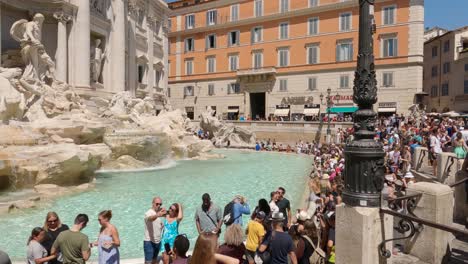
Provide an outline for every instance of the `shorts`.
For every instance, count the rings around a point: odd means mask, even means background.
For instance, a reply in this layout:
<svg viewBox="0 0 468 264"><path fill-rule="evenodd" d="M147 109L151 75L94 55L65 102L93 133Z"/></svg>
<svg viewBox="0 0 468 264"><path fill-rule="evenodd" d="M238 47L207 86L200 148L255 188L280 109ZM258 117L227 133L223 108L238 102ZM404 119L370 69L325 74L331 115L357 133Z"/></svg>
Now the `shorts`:
<svg viewBox="0 0 468 264"><path fill-rule="evenodd" d="M248 262L249 260L249 262L254 260L256 253L257 252L251 251L246 249L245 251L245 255Z"/></svg>
<svg viewBox="0 0 468 264"><path fill-rule="evenodd" d="M157 259L159 252L161 244L162 243L155 243L151 241L144 241L144 255L145 263L151 263Z"/></svg>

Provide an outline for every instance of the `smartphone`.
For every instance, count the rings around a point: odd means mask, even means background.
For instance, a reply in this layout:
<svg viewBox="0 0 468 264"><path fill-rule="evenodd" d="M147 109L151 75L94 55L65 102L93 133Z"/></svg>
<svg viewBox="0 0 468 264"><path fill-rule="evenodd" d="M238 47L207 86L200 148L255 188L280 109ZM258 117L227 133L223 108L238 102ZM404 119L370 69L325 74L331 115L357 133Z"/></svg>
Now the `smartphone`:
<svg viewBox="0 0 468 264"><path fill-rule="evenodd" d="M169 243L165 243L164 245L166 253L169 254L171 250L170 244Z"/></svg>

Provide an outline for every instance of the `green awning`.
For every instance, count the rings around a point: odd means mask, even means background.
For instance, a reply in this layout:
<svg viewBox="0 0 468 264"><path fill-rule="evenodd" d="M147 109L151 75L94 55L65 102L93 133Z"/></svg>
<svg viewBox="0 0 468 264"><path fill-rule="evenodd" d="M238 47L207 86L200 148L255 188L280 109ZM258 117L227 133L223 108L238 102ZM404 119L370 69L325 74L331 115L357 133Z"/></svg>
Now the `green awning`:
<svg viewBox="0 0 468 264"><path fill-rule="evenodd" d="M329 109L330 113L353 113L359 108L356 106L346 106L344 107L332 107Z"/></svg>

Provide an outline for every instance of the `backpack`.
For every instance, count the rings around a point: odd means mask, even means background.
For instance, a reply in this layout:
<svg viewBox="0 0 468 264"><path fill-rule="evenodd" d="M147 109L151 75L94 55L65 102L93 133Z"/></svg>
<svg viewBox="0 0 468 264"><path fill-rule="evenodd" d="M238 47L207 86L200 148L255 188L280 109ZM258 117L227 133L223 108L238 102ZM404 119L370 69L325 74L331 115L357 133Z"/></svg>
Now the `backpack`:
<svg viewBox="0 0 468 264"><path fill-rule="evenodd" d="M313 254L309 257L309 263L312 264L325 264L326 262L326 255L324 251L320 248L320 244L319 240L315 246L311 239L307 236L301 236L305 239L311 244L314 249L314 250Z"/></svg>
<svg viewBox="0 0 468 264"><path fill-rule="evenodd" d="M224 208L223 217L223 221L226 226L229 226L234 223L235 220L241 216L243 215L241 213L240 216L239 216L235 218L234 215L234 204L236 204L232 201L231 200Z"/></svg>

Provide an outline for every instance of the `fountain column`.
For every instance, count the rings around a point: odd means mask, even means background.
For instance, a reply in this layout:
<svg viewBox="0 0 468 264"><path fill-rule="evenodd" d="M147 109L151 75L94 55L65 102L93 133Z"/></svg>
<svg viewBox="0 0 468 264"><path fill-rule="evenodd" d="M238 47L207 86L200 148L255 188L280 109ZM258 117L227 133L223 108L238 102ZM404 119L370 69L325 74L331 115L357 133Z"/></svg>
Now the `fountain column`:
<svg viewBox="0 0 468 264"><path fill-rule="evenodd" d="M80 88L90 88L90 27L90 4L89 0L74 0L73 2L79 7L77 13L75 22L73 25L74 42L73 45L73 62L74 68L70 70L73 72L73 83L75 87Z"/></svg>
<svg viewBox="0 0 468 264"><path fill-rule="evenodd" d="M125 91L125 31L126 33L125 24L126 14L125 9L125 5L123 0L112 0L112 9L114 17L112 21L111 49L111 56L112 64L111 62L112 82L112 92L118 92Z"/></svg>
<svg viewBox="0 0 468 264"><path fill-rule="evenodd" d="M67 47L68 46L67 39L67 24L71 17L67 15L62 12L55 12L54 16L58 21L57 44L57 48L55 56L55 60L56 66L55 76L58 80L63 82L67 82L67 68L68 64L67 55L68 50Z"/></svg>

